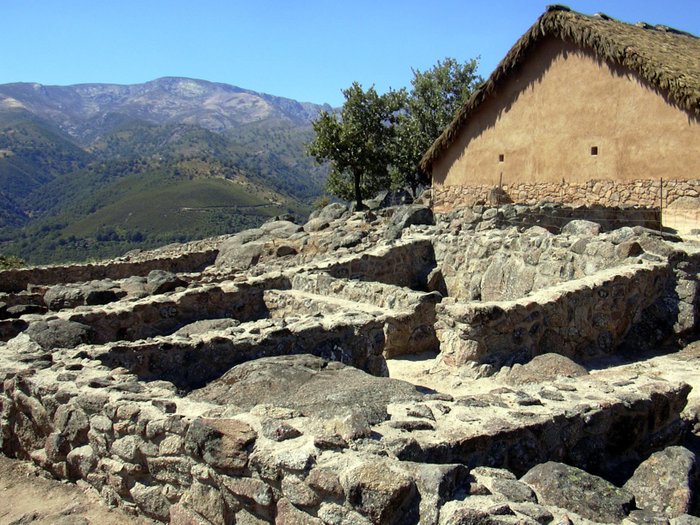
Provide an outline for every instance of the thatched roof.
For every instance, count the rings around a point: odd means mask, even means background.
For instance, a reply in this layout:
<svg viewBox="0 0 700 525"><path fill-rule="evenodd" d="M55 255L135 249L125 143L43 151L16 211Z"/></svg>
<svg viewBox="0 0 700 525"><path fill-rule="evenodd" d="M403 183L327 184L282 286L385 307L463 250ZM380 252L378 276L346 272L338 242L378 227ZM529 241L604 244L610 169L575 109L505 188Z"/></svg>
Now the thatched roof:
<svg viewBox="0 0 700 525"><path fill-rule="evenodd" d="M553 37L590 50L602 59L632 70L652 85L666 92L673 101L692 115L700 118L700 38L687 33L664 26L641 23L634 25L621 22L602 14L588 16L572 11L566 6L552 5L517 42L498 65L486 82L479 87L425 154L420 164L423 171L429 173L433 163L453 142L466 122L481 103L498 89L512 71L516 70L526 59L529 51L543 39Z"/></svg>

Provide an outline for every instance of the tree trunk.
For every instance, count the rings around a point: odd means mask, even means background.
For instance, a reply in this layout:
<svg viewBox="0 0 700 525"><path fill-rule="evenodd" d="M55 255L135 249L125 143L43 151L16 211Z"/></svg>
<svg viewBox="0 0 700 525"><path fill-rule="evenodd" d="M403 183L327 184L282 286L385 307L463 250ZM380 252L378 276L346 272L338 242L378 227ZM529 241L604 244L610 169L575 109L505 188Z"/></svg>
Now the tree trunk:
<svg viewBox="0 0 700 525"><path fill-rule="evenodd" d="M356 203L356 211L359 211L365 208L362 202L362 199L360 183L361 178L359 174L353 172L354 180L355 197Z"/></svg>

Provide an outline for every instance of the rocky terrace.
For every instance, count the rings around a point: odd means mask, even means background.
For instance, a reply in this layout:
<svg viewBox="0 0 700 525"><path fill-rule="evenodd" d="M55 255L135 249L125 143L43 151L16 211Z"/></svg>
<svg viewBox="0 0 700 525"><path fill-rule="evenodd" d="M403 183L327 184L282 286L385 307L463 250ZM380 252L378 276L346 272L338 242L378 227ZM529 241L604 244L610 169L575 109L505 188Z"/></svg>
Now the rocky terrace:
<svg viewBox="0 0 700 525"><path fill-rule="evenodd" d="M281 220L235 235L109 263L30 269L0 273L0 380L0 449L7 456L31 460L59 479L87 481L107 503L159 521L184 524L229 523L555 523L566 518L576 523L691 523L698 511L699 470L692 447L700 425L695 387L699 354L696 344L699 296L700 243L637 226L624 226L625 210L608 211L605 233L598 224L578 219L563 224L558 234L533 224L543 212L540 205L529 222L525 207L489 209L479 206L434 218L430 209L417 205L352 214L343 205L331 204L302 226ZM518 227L505 221L518 216Z"/></svg>

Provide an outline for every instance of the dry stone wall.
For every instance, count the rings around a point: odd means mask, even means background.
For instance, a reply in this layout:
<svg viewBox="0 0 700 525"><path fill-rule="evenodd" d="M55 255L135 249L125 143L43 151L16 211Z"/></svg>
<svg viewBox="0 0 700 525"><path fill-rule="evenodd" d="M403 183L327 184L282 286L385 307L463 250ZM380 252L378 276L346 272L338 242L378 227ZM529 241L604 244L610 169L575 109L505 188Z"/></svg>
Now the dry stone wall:
<svg viewBox="0 0 700 525"><path fill-rule="evenodd" d="M61 479L86 480L110 503L169 523L340 523L349 517L358 524L443 523L451 511L447 504L488 495L465 466L506 467L519 474L541 461L556 458L602 472L663 443L675 443L679 436L679 416L690 387L629 375L557 383L546 398L538 395L539 385L494 390L484 395L454 398L444 395L424 395L397 381L391 388L358 371L303 356L288 356L278 363L263 360L237 375L245 389L236 396L251 407L241 408L230 402L219 405L205 400L214 397L229 398L229 375L196 396L178 397L173 384L163 380L142 381L122 368L109 368L78 350L55 351L52 367L41 366L41 354L8 372L0 388L0 449L5 455L30 459ZM278 387L267 386L270 372L276 369L284 398L273 406L255 401ZM512 492L498 492L500 504L521 502ZM284 388L298 388L305 383L304 395L291 398ZM490 471L495 478L515 479L508 471ZM313 395L326 399L327 406L308 404ZM336 396L345 396L341 406L333 405ZM328 374L337 381L323 380L318 374ZM251 390L250 377L261 386ZM385 395L384 404L372 400ZM350 375L339 383L338 374ZM525 406L529 417L520 416Z"/></svg>
<svg viewBox="0 0 700 525"><path fill-rule="evenodd" d="M675 180L663 181L663 196L661 192L661 181L643 179L627 182L607 180L593 180L583 183L566 182L563 178L561 183L506 183L502 186L512 201L521 204L533 205L545 200L567 204L573 206L586 206L597 205L611 207L626 205L636 205L653 208L666 207L679 198L688 197L695 198L700 196L700 180ZM449 210L462 206L472 206L478 203L488 203L490 190L495 186L483 185L473 186L437 186L433 188L433 206L435 211L440 212Z"/></svg>
<svg viewBox="0 0 700 525"><path fill-rule="evenodd" d="M682 410L690 388L686 385L676 385L667 390L654 381L643 381L636 385L643 391L656 393L650 398L635 389L626 377L607 377L616 387L601 397L598 388L603 377L586 377L574 381L561 379L557 384L558 388L539 390L535 395L520 389L502 388L486 393L458 397L451 407L455 417L464 423L459 432L447 431L442 436L438 427L436 434L418 433L398 439L391 445L397 457L406 461L463 464L472 467L487 465L504 466L519 476L543 461L561 461L600 475L611 476L629 460L638 462L661 441L678 439L682 432L682 424L658 416L666 412L674 413ZM593 393L589 399L581 399L576 392ZM579 406L571 411L571 398L578 400Z"/></svg>
<svg viewBox="0 0 700 525"><path fill-rule="evenodd" d="M595 275L549 288L531 296L513 301L460 303L449 299L438 304L436 330L440 343L442 361L449 366L480 365L479 373L489 373L502 366L529 361L535 355L553 351L580 361L613 352L642 315L643 311L661 298L672 276L672 270L668 264L654 264L637 268L631 267L601 271Z"/></svg>
<svg viewBox="0 0 700 525"><path fill-rule="evenodd" d="M365 314L345 315L339 318L328 317L320 320L316 317L299 315L285 319L266 319L250 323L244 323L223 332L216 331L187 337L164 337L130 343L114 343L98 350L91 356L111 368L123 368L145 381L165 380L171 382L183 391L201 387L219 377L235 365L265 357L304 354L311 354L330 360L344 363L378 376L384 376L388 374L383 352L385 344L383 322Z"/></svg>
<svg viewBox="0 0 700 525"><path fill-rule="evenodd" d="M629 227L601 234L607 226L576 221L558 235L528 223L546 207L470 208L434 217L421 207L352 214L340 204L331 206L332 218L320 215L304 228L282 221L235 237L217 266L197 275L170 276L169 286L146 290L144 283L112 283L115 296L100 306L59 288L44 296L45 284L13 296L15 332L0 344L0 451L9 456L29 459L60 479L85 480L110 503L173 525L244 523L379 524L419 523L429 525L470 522L545 523L565 520L557 501L545 502L520 475L546 461L563 461L623 483L650 452L681 440L686 427L680 415L692 391L677 379L695 381L693 354L648 368L619 365L614 370L590 371L553 351L584 360L617 351L621 342L634 350L661 337L696 337L699 301L700 248L675 237ZM386 377L394 356L426 350L441 351L400 363L413 374L411 383ZM237 249L265 238L269 229L278 233L253 258ZM614 514L617 521L630 514L633 496L629 493ZM32 309L42 296L49 312ZM658 378L672 364L670 381ZM612 226L620 215L610 209Z"/></svg>
<svg viewBox="0 0 700 525"><path fill-rule="evenodd" d="M321 270L337 278L361 279L367 281L374 281L417 289L421 289L425 287L427 276L430 270L436 266L434 252L430 237L426 236L418 236L408 240L400 240L377 247L360 254L344 257L340 259L307 266L307 268Z"/></svg>
<svg viewBox="0 0 700 525"><path fill-rule="evenodd" d="M58 317L90 327L92 342L99 344L119 340L133 340L171 333L186 324L202 319L231 318L243 321L248 321L265 317L267 312L263 299L264 290L270 288L283 288L289 286L287 278L278 273L253 279L249 282L194 285L185 291L159 295L131 302L121 303L98 307L83 307L77 310L57 313Z"/></svg>
<svg viewBox="0 0 700 525"><path fill-rule="evenodd" d="M636 257L643 252L638 242L638 237L631 228L624 228L608 234L596 235L554 235L540 227L532 227L521 233L514 228L502 229L493 229L477 232L453 228L451 223L446 228L445 234L434 237L435 256L450 297L463 301L478 300L488 301L514 300L541 289L564 282L585 277L602 270L636 262Z"/></svg>
<svg viewBox="0 0 700 525"><path fill-rule="evenodd" d="M197 272L214 263L219 252L215 248L202 252L195 252L178 254L171 257L163 257L138 261L124 261L38 267L24 268L0 271L0 292L18 292L26 289L30 285L47 285L63 283L83 282L106 279L121 279L133 276L144 276L153 270L164 270L172 272Z"/></svg>
<svg viewBox="0 0 700 525"><path fill-rule="evenodd" d="M460 225L460 229L480 231L496 228L516 227L520 230L533 226L538 226L558 235L569 222L575 220L584 220L596 222L600 227L600 232L607 232L624 227L641 227L656 230L661 230L661 211L657 208L648 208L636 206L606 207L596 205L575 207L552 202L543 202L534 205L512 204L489 205L477 204L470 206L459 207L438 214L440 224L446 222Z"/></svg>
<svg viewBox="0 0 700 525"><path fill-rule="evenodd" d="M391 358L404 354L412 354L438 350L438 342L434 331L435 315L435 304L441 300L440 294L414 291L406 288L377 282L337 279L324 272L303 272L295 275L292 279L292 290L280 292L275 291L265 292L268 308L274 316L289 315L300 313L322 314L327 315L341 310L349 311L356 310L374 315L383 322L385 335L384 354L386 358ZM270 305L270 300L274 300L274 305Z"/></svg>

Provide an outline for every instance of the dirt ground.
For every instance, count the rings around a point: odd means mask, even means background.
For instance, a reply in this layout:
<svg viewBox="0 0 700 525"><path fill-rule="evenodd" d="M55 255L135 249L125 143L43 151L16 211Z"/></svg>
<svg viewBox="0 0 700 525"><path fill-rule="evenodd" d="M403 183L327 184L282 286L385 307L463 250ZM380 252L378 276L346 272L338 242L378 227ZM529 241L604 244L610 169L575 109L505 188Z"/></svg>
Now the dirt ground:
<svg viewBox="0 0 700 525"><path fill-rule="evenodd" d="M118 509L109 509L94 490L83 485L72 484L44 478L36 467L27 462L10 459L0 455L0 525L151 525L157 522L141 518L135 518Z"/></svg>
<svg viewBox="0 0 700 525"><path fill-rule="evenodd" d="M656 352L648 352L645 356L640 353L633 356L616 355L590 363L591 374L602 373L608 374L616 370L632 369L640 374L646 374L666 381L688 383L692 388L688 401L688 405L700 405L700 375L697 371L700 363L700 341L696 341L677 351L660 349ZM445 367L437 366L438 358L437 354L425 353L426 354L411 355L388 361L389 375L393 378L402 380L437 391L448 393L454 396L478 394L488 392L500 385L502 375L478 379L465 378Z"/></svg>
<svg viewBox="0 0 700 525"><path fill-rule="evenodd" d="M696 210L680 212L672 210L664 212L663 221L663 226L669 228L674 229L679 235L688 236L692 231L700 229L700 210Z"/></svg>

